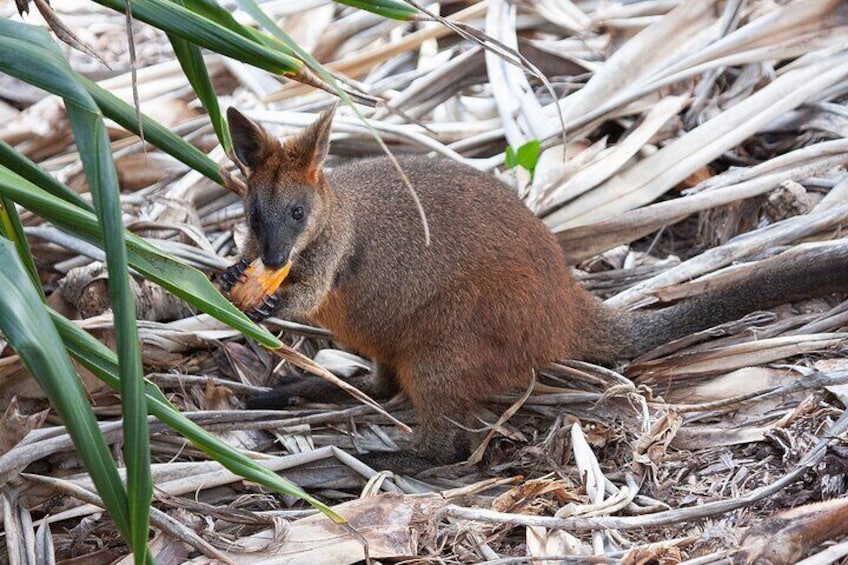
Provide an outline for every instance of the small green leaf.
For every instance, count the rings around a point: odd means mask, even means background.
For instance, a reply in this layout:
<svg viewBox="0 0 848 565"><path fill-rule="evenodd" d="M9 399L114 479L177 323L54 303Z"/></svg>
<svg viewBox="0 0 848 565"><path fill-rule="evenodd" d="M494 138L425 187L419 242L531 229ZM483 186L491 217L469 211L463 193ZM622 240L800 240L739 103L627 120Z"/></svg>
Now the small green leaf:
<svg viewBox="0 0 848 565"><path fill-rule="evenodd" d="M531 140L520 147L517 152L517 163L532 174L535 170L541 151L541 144L539 140Z"/></svg>
<svg viewBox="0 0 848 565"><path fill-rule="evenodd" d="M505 153L505 167L511 169L518 165L518 159L515 150L511 146L507 146Z"/></svg>
<svg viewBox="0 0 848 565"><path fill-rule="evenodd" d="M532 178L541 153L541 144L539 140L531 140L520 147L516 150L510 146L507 147L505 153L505 167L511 169L520 166L529 172Z"/></svg>

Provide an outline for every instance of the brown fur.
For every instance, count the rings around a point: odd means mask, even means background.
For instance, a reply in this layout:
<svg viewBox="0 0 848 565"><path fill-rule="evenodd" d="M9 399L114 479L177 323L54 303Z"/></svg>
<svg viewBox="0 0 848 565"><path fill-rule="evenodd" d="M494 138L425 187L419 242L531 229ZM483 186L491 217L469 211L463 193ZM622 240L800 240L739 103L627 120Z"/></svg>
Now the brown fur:
<svg viewBox="0 0 848 565"><path fill-rule="evenodd" d="M238 157L248 168L247 208L258 202L265 216L252 231L246 259L272 252L277 222L291 202L311 199L313 208L305 227L285 244L291 249L292 271L280 294L280 315L319 324L331 330L339 340L379 363L377 393L388 394L400 387L415 406L420 422L414 454L374 459L377 464L420 468L431 462L448 463L468 454L469 438L461 427L477 427L474 412L487 396L526 387L534 369L556 359L575 358L607 363L695 330L757 308L757 294L721 293L719 302L699 301L676 311L627 314L606 309L573 279L558 243L546 227L501 183L492 176L452 162L421 157L401 157L400 163L415 188L428 217L432 244L426 247L416 206L391 163L383 157L342 165L326 175L322 172L332 110L301 134L281 144L231 108L228 114ZM309 396L309 389L302 385L294 392Z"/></svg>

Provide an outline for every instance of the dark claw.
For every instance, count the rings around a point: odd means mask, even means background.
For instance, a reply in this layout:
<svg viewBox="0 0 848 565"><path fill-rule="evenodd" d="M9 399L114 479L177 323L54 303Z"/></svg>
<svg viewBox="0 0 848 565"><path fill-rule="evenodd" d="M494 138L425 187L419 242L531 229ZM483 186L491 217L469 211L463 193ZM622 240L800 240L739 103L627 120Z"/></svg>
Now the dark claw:
<svg viewBox="0 0 848 565"><path fill-rule="evenodd" d="M236 281L234 276L229 272L224 272L220 277L222 289L227 293L234 285Z"/></svg>
<svg viewBox="0 0 848 565"><path fill-rule="evenodd" d="M251 311L251 315L256 318L260 321L266 319L272 315L273 311L267 308L261 307L255 309Z"/></svg>
<svg viewBox="0 0 848 565"><path fill-rule="evenodd" d="M220 276L222 290L227 294L237 282L241 280L247 267L248 267L250 263L244 259L240 259L240 260L226 269Z"/></svg>
<svg viewBox="0 0 848 565"><path fill-rule="evenodd" d="M271 316L271 312L265 309L257 308L257 309L246 312L247 317L256 324L266 319Z"/></svg>
<svg viewBox="0 0 848 565"><path fill-rule="evenodd" d="M251 320L257 323L262 321L272 316L275 311L276 311L278 303L278 296L275 294L266 297L258 307L245 313Z"/></svg>

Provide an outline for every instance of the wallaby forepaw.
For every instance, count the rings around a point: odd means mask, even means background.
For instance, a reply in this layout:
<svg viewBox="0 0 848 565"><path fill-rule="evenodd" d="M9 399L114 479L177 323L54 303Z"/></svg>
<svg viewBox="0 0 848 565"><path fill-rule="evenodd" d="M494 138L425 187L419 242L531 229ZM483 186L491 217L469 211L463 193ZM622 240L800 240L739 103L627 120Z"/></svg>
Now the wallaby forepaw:
<svg viewBox="0 0 848 565"><path fill-rule="evenodd" d="M248 317L254 322L259 322L271 317L277 308L278 304L278 299L277 295L270 295L263 300L259 307L245 312Z"/></svg>
<svg viewBox="0 0 848 565"><path fill-rule="evenodd" d="M237 285L245 283L248 277L248 270L251 264L250 262L242 258L224 271L219 278L221 290L232 301L241 308L251 321L258 323L272 316L278 306L278 298L276 294L271 294L264 297L259 303L246 308L236 300L233 294L233 290Z"/></svg>
<svg viewBox="0 0 848 565"><path fill-rule="evenodd" d="M247 260L241 258L240 260L226 269L220 276L220 283L222 291L226 294L228 294L234 285L238 282L243 279L245 275L245 271L250 264Z"/></svg>

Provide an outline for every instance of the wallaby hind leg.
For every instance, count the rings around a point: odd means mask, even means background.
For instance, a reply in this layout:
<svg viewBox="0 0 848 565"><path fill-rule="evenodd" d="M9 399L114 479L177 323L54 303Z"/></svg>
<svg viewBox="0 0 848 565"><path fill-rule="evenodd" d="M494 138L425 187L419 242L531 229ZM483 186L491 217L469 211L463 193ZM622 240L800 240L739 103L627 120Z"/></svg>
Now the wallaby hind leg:
<svg viewBox="0 0 848 565"><path fill-rule="evenodd" d="M418 418L418 425L411 449L397 452L383 453L370 453L360 457L363 461L378 469L388 469L398 472L415 474L433 467L456 463L467 460L483 435L478 431L486 425L478 419L482 401L488 396L526 387L530 369L521 367L492 368L483 373L478 367L462 368L451 365L451 359L440 370L432 369L408 373L400 372L398 379L402 388L414 405ZM498 375L495 380L490 375Z"/></svg>
<svg viewBox="0 0 848 565"><path fill-rule="evenodd" d="M410 374L400 374L398 380L412 403L418 416L418 426L414 440L415 453L437 465L445 465L458 462L468 458L471 453L474 419L477 409L476 391L466 389L461 385L474 382L474 375L463 374L456 366L447 366L443 369L415 370Z"/></svg>
<svg viewBox="0 0 848 565"><path fill-rule="evenodd" d="M283 407L297 405L307 402L331 402L341 400L350 397L347 393L333 384L313 375L305 375L301 377L291 376L284 377L279 385L275 386L271 391L254 395L247 399L247 407L251 409L278 409ZM395 373L391 368L380 363L376 363L374 374L356 376L347 379L348 382L366 394L377 400L388 400L400 391Z"/></svg>
<svg viewBox="0 0 848 565"><path fill-rule="evenodd" d="M463 461L470 456L474 433L472 427L475 421L473 417L476 411L474 407L466 402L454 402L449 399L440 399L438 406L433 405L431 396L430 404L424 408L419 404L415 404L419 417L419 426L414 440L415 452L421 456L429 459L440 465L452 464Z"/></svg>
<svg viewBox="0 0 848 565"><path fill-rule="evenodd" d="M464 412L458 412L452 409L436 409L432 407L425 412L416 405L419 421L411 449L389 452L373 452L356 456L362 461L377 470L386 469L399 473L417 474L432 468L460 462L468 458L471 452L472 438L473 433L462 428L466 425L472 423L472 419L460 416L460 414L473 414L467 407L463 408Z"/></svg>
<svg viewBox="0 0 848 565"><path fill-rule="evenodd" d="M473 426L477 400L456 383L469 383L470 376L458 374L456 368L448 366L444 369L415 369L399 375L398 381L412 403L418 416L418 425L413 442L412 449L399 452L366 454L361 460L377 468L384 468L400 472L415 473L434 467L462 461L470 455L473 432L469 431Z"/></svg>

